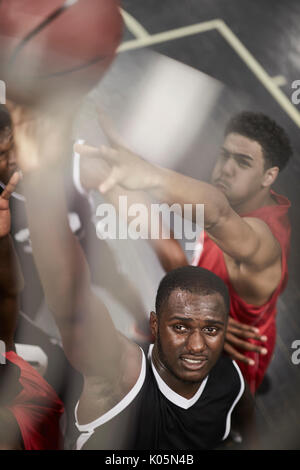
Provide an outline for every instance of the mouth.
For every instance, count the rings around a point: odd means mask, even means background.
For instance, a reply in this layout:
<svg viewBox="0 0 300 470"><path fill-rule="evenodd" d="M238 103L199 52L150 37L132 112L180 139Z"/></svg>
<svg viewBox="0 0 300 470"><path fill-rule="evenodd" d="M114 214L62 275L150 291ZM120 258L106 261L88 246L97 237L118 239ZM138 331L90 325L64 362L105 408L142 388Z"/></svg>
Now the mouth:
<svg viewBox="0 0 300 470"><path fill-rule="evenodd" d="M214 182L214 186L215 186L222 190L227 190L229 189L229 185L225 182L221 180L217 180Z"/></svg>
<svg viewBox="0 0 300 470"><path fill-rule="evenodd" d="M190 358L192 357L186 357L182 356L180 359L182 362L185 368L189 369L190 370L198 370L204 368L207 363L208 359L205 357L196 357Z"/></svg>

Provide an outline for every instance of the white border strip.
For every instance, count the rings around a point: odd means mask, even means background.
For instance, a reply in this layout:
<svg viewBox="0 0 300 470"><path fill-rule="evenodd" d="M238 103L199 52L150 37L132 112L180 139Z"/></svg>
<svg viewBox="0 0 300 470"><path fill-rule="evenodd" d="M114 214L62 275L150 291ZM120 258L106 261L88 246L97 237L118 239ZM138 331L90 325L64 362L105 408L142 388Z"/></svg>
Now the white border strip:
<svg viewBox="0 0 300 470"><path fill-rule="evenodd" d="M146 374L146 360L145 355L142 349L140 347L142 354L142 364L140 374L134 386L125 397L111 409L95 420L87 424L81 425L78 422L77 413L79 402L76 404L75 411L75 423L78 430L82 433L88 433L85 435L81 435L77 440L77 444L76 446L77 450L80 450L84 444L91 436L97 428L109 421L119 414L132 402L139 392L143 386Z"/></svg>
<svg viewBox="0 0 300 470"><path fill-rule="evenodd" d="M204 390L209 376L204 379L200 385L196 393L190 399L186 399L186 398L180 395L170 388L166 383L160 376L155 367L153 362L152 357L153 344L151 344L149 348L149 355L151 358L151 364L154 375L159 389L164 396L171 402L177 406L183 409L188 409L194 405L198 401L202 394Z"/></svg>
<svg viewBox="0 0 300 470"><path fill-rule="evenodd" d="M241 383L241 387L240 391L232 405L227 415L225 432L223 437L222 440L224 440L227 438L231 428L231 415L236 405L244 392L245 388L245 384L244 379L240 370L238 366L234 360L232 362L235 367L237 370Z"/></svg>

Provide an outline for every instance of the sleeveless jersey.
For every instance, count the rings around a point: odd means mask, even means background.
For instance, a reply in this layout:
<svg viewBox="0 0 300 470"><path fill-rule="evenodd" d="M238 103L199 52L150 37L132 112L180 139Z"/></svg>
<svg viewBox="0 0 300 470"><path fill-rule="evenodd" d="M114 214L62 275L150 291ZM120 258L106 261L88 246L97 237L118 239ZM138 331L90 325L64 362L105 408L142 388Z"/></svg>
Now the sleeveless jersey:
<svg viewBox="0 0 300 470"><path fill-rule="evenodd" d="M79 425L76 417L77 427L80 433L76 449L111 449L118 450L122 449L141 450L198 450L214 448L228 436L230 430L231 414L242 395L244 390L244 381L241 373L236 363L226 356L221 356L216 364L201 384L195 395L190 399L186 399L172 390L161 378L156 370L150 356L147 365L143 352L143 363L141 373L136 384L126 397L110 411L91 423L84 425ZM153 345L150 345L149 356L151 355Z"/></svg>
<svg viewBox="0 0 300 470"><path fill-rule="evenodd" d="M289 252L290 236L290 225L287 214L290 204L288 199L271 191L271 195L277 201L277 205L263 207L251 212L247 214L243 214L243 217L254 217L262 220L267 224L275 238L278 240L281 248L281 261L282 269L281 278L277 287L267 302L261 306L256 306L246 303L237 293L234 289L230 281L225 262L222 250L204 232L203 247L198 246L198 250L193 261L194 265L203 267L213 272L223 279L228 287L230 296L230 313L231 317L241 322L257 327L260 331L260 335L266 335L268 339L267 343L264 343L269 353L264 356L255 352L245 351L241 352L255 361L255 366L250 366L241 362L238 362L244 376L249 384L250 388L253 393L256 391L262 380L271 359L275 345L276 337L276 326L275 322L276 310L276 304L278 297L284 289L288 279L287 260ZM255 340L250 341L256 344Z"/></svg>

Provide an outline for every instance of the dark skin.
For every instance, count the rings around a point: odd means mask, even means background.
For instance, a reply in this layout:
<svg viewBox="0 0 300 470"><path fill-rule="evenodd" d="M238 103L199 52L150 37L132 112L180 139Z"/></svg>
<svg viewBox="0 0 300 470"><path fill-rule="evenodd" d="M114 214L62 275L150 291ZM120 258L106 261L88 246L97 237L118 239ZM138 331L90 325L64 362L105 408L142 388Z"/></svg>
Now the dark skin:
<svg viewBox="0 0 300 470"><path fill-rule="evenodd" d="M202 382L216 363L223 349L228 321L228 317L222 296L218 293L207 295L200 295L186 291L174 290L170 295L159 315L151 311L150 322L151 331L155 341L152 354L154 364L161 377L170 388L180 395L188 399L192 398L199 388ZM256 450L259 445L257 441L254 410L254 401L249 389L245 383L245 391L235 410L234 417L235 422L242 431L245 446Z"/></svg>
<svg viewBox="0 0 300 470"><path fill-rule="evenodd" d="M64 154L63 122L57 134L57 119L53 121L44 116L34 120L25 116L16 127L16 139L19 159L18 163L24 174L24 184L33 252L48 303L59 327L65 352L73 366L83 373L84 379L84 389L79 402L78 413L79 423L84 424L96 419L114 406L130 391L137 380L141 369L142 355L139 347L116 330L106 307L92 290L89 269L80 245L70 230L59 162ZM184 309L178 312L178 303L173 304L177 309L176 314L184 314L187 329L192 329L187 345L183 347L184 354L199 355L198 339L205 335L207 345L204 354L207 358L201 371L189 370L196 366L174 364L174 374L169 372L168 366L157 353L157 340L154 347L154 360L163 379L184 396L193 396L199 385L217 359L223 347L225 331L225 313L222 309L222 300L217 295L215 299L208 298L204 299L187 299ZM161 329L174 330L174 328L156 321L156 315L151 313L151 330L158 337L158 323ZM173 343L171 337L160 332L162 348L167 356ZM198 318L195 311L200 306L207 318ZM47 142L51 135L51 153ZM218 333L214 337L214 325L217 325ZM43 130L47 131L48 140L43 134ZM183 338L182 332L178 337Z"/></svg>
<svg viewBox="0 0 300 470"><path fill-rule="evenodd" d="M14 336L19 306L18 298L23 285L23 279L17 258L14 250L13 243L9 234L10 228L10 220L9 199L19 181L19 177L18 173L14 173L8 182L6 188L2 193L0 197L0 257L1 261L0 270L0 295L1 299L0 306L0 339L5 343L7 351L15 349L14 340ZM6 408L0 406L0 450L21 450L24 446L18 425L12 413Z"/></svg>
<svg viewBox="0 0 300 470"><path fill-rule="evenodd" d="M256 218L245 217L241 215L262 207L276 204L270 194L270 187L276 179L279 171L278 167L267 167L262 148L259 143L238 134L231 133L226 137L212 175L211 184L189 178L172 171L152 165L133 153L121 142L109 123L101 117L101 125L110 140L111 147L102 146L98 149L92 147L77 145L76 149L87 161L87 165L93 165L95 175L99 170L98 189L110 197L113 192L118 190L138 193L144 191L158 201L165 202L170 205L174 203L185 204L203 203L205 207L205 229L209 236L222 249L230 280L234 288L241 298L249 304L261 306L268 300L280 281L281 273L281 250L278 242L264 222ZM225 343L225 349L232 358L253 365L252 359L246 357L242 351L247 350L266 355L265 343L267 338L259 333L258 329L230 318ZM188 264L184 253L177 240L161 240L154 243L162 265L167 271ZM257 340L259 344L250 344L249 339ZM103 177L105 171L109 176ZM109 165L111 170L106 172Z"/></svg>
<svg viewBox="0 0 300 470"><path fill-rule="evenodd" d="M12 129L10 127L6 127L0 131L0 180L6 185L13 174L17 170L16 159L14 142Z"/></svg>
<svg viewBox="0 0 300 470"><path fill-rule="evenodd" d="M170 295L158 317L153 311L151 315L150 320L151 331L154 338L153 359L155 366L163 380L176 392L186 398L190 398L195 394L202 382L216 362L222 352L227 322L227 317L222 296L217 293L203 296L185 291L175 290Z"/></svg>

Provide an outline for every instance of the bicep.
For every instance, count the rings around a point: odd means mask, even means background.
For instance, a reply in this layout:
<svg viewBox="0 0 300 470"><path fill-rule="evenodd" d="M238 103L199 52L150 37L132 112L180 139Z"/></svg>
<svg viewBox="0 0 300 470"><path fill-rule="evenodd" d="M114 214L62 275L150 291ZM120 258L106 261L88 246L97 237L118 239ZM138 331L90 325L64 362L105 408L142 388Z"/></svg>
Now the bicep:
<svg viewBox="0 0 300 470"><path fill-rule="evenodd" d="M254 266L258 268L265 268L271 265L280 255L280 247L278 242L275 238L267 225L263 221L256 218L245 218L241 217L231 209L227 217L221 220L207 231L210 237L225 253L238 262Z"/></svg>

